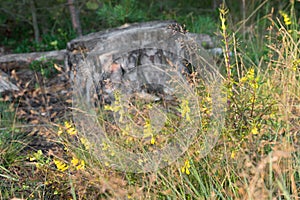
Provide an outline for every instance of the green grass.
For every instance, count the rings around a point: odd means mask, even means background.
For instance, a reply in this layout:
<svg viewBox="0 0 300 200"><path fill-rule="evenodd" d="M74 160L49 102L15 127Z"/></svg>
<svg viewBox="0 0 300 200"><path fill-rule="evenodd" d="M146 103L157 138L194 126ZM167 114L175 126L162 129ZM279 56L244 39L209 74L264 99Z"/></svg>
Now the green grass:
<svg viewBox="0 0 300 200"><path fill-rule="evenodd" d="M78 132L72 123L64 123L51 126L51 131L57 137L56 142L62 147L60 152L56 152L50 155L43 151L36 149L23 153L26 142L21 129L17 128L14 111L2 112L10 108L8 104L0 102L1 117L0 126L0 174L2 182L0 182L0 199L8 199L14 197L30 199L186 199L295 199L300 196L300 163L299 146L300 94L299 25L290 12L291 4L285 11L291 18L292 24L286 24L280 14L267 18L271 4L267 4L253 14L259 13L259 18L248 20L247 25L251 24L246 34L228 19L230 12L222 17L226 23L221 35L225 41L221 44L223 48L234 52L229 62L222 61L219 68L223 68L224 90L227 94L228 100L225 122L216 145L209 154L202 158L199 152L202 147L201 136L190 147L185 154L170 165L154 172L142 173L121 172L106 164L91 151L91 144L86 141L83 134ZM214 19L211 25L209 17L194 15L180 15L176 12L176 17L188 21L187 28L196 32L204 30L216 30ZM124 23L124 16L117 16L119 21L112 19L111 23ZM137 143L150 150L151 145ZM204 106L202 112L209 112ZM202 96L203 101L209 99ZM169 17L166 13L164 17Z"/></svg>
<svg viewBox="0 0 300 200"><path fill-rule="evenodd" d="M18 170L23 168L23 163L27 155L23 153L26 147L29 140L26 134L22 132L20 128L16 128L20 123L15 116L14 110L11 106L12 104L0 102L0 111L1 115L0 122L0 175L1 179L0 188L0 199L8 199L13 197L13 196L21 191L27 191L23 188L27 185L21 185L19 184L22 178L20 175L22 173L16 173Z"/></svg>

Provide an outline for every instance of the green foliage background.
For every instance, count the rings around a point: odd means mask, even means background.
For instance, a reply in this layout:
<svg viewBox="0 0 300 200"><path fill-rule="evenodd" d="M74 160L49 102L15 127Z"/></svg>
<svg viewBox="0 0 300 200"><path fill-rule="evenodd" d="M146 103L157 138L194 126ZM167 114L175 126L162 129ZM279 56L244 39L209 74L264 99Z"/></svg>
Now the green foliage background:
<svg viewBox="0 0 300 200"><path fill-rule="evenodd" d="M218 9L212 5L214 1L210 0L197 1L189 0L152 0L148 1L144 0L90 0L88 1L78 0L76 5L79 11L83 32L84 34L122 25L125 23L129 23L156 20L164 20L171 19L186 24L190 32L205 33L212 35L216 32L217 28L216 24L218 21ZM64 49L68 41L76 37L72 28L68 5L66 0L37 1L38 0L0 0L1 7L0 10L0 34L1 36L0 45L5 47L10 51L19 53L23 52L44 51L58 49ZM275 13L282 9L287 9L288 1L283 1L276 0L272 1L268 1L268 5L264 9L259 11L255 17L247 22L249 24L262 16L273 8L275 8ZM240 0L225 1L231 12L231 20L233 24L241 19L242 13ZM30 7L30 1L34 2L37 12L38 25L41 33L41 37L39 42L34 42L34 38L32 24L32 15ZM256 0L246 1L247 6L245 11L247 16L259 5L264 1L261 0L257 1ZM299 5L296 4L296 11L299 12ZM50 45L57 40L57 46ZM217 7L221 1L215 0Z"/></svg>

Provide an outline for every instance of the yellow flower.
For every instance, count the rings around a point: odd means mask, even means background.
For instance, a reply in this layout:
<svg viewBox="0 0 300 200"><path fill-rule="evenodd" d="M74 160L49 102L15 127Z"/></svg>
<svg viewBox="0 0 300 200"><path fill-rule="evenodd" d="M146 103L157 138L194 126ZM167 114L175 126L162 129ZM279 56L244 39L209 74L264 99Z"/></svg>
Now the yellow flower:
<svg viewBox="0 0 300 200"><path fill-rule="evenodd" d="M254 69L252 68L248 70L245 76L240 79L240 82L244 83L250 80L253 80L254 78Z"/></svg>
<svg viewBox="0 0 300 200"><path fill-rule="evenodd" d="M79 162L79 160L77 158L73 157L73 160L72 158L71 162L73 166L77 166Z"/></svg>
<svg viewBox="0 0 300 200"><path fill-rule="evenodd" d="M155 143L155 137L153 136L152 135L151 142L150 142L153 146Z"/></svg>
<svg viewBox="0 0 300 200"><path fill-rule="evenodd" d="M240 79L240 83L243 84L248 83L251 87L254 90L258 89L259 85L258 86L259 77L257 77L255 76L255 72L254 68L250 68L247 72L245 76Z"/></svg>
<svg viewBox="0 0 300 200"><path fill-rule="evenodd" d="M63 131L61 127L59 127L59 129L57 133L59 137L63 132Z"/></svg>
<svg viewBox="0 0 300 200"><path fill-rule="evenodd" d="M77 133L77 131L67 120L64 124L67 130L67 133L70 135L76 135Z"/></svg>
<svg viewBox="0 0 300 200"><path fill-rule="evenodd" d="M69 168L67 164L62 162L63 161L57 160L59 159L54 159L54 162L58 170L63 172Z"/></svg>
<svg viewBox="0 0 300 200"><path fill-rule="evenodd" d="M111 151L110 154L111 156L115 156L115 152L113 151Z"/></svg>
<svg viewBox="0 0 300 200"><path fill-rule="evenodd" d="M72 165L72 166L76 168L76 170L80 170L85 169L85 164L84 160L80 160L75 157L73 157L71 161Z"/></svg>
<svg viewBox="0 0 300 200"><path fill-rule="evenodd" d="M130 136L128 136L125 141L127 145L128 144L130 144L133 140L134 142L134 138Z"/></svg>
<svg viewBox="0 0 300 200"><path fill-rule="evenodd" d="M293 61L292 69L293 71L297 71L298 66L299 68L300 63L300 59L296 60Z"/></svg>
<svg viewBox="0 0 300 200"><path fill-rule="evenodd" d="M212 98L209 96L208 95L205 99L206 102L211 103L212 103Z"/></svg>
<svg viewBox="0 0 300 200"><path fill-rule="evenodd" d="M256 134L258 134L258 130L256 126L252 128L251 133L255 135Z"/></svg>
<svg viewBox="0 0 300 200"><path fill-rule="evenodd" d="M131 129L132 129L130 125L131 124L126 124L125 129L121 129L123 137L124 136L130 135L129 134Z"/></svg>
<svg viewBox="0 0 300 200"><path fill-rule="evenodd" d="M85 162L82 160L81 159L80 165L79 165L75 168L78 170L84 170L85 168Z"/></svg>
<svg viewBox="0 0 300 200"><path fill-rule="evenodd" d="M235 158L235 151L232 151L231 153L231 157L232 159Z"/></svg>
<svg viewBox="0 0 300 200"><path fill-rule="evenodd" d="M285 25L287 26L292 24L290 17L288 16L289 15L282 11L279 11L280 15L283 17Z"/></svg>
<svg viewBox="0 0 300 200"><path fill-rule="evenodd" d="M70 135L76 135L77 133L76 129L74 127L70 127L72 128L67 129L67 133Z"/></svg>
<svg viewBox="0 0 300 200"><path fill-rule="evenodd" d="M146 119L145 121L144 130L143 135L144 133L143 137L146 138L153 135L152 132L152 128L150 119Z"/></svg>
<svg viewBox="0 0 300 200"><path fill-rule="evenodd" d="M34 156L29 157L29 159L30 161L41 160L43 155L43 152L40 150L37 151L37 152L32 155Z"/></svg>
<svg viewBox="0 0 300 200"><path fill-rule="evenodd" d="M181 170L182 173L186 173L188 176L190 173L190 171L189 170L191 166L190 167L190 163L189 160L186 160L184 165L181 169Z"/></svg>
<svg viewBox="0 0 300 200"><path fill-rule="evenodd" d="M190 109L188 100L183 100L181 103L180 108L182 118L183 117L185 117L187 122L190 122L191 120L189 113L190 115Z"/></svg>
<svg viewBox="0 0 300 200"><path fill-rule="evenodd" d="M110 145L105 142L103 142L102 145L102 150L105 151L109 149L110 147Z"/></svg>
<svg viewBox="0 0 300 200"><path fill-rule="evenodd" d="M67 129L71 128L73 126L67 121L66 120L64 124Z"/></svg>
<svg viewBox="0 0 300 200"><path fill-rule="evenodd" d="M226 31L226 16L228 12L228 8L227 10L223 5L223 7L219 9L219 15L221 22L221 27L222 33L223 35Z"/></svg>
<svg viewBox="0 0 300 200"><path fill-rule="evenodd" d="M86 150L89 150L90 148L90 144L88 140L86 138L82 137L80 139L81 142L84 146Z"/></svg>

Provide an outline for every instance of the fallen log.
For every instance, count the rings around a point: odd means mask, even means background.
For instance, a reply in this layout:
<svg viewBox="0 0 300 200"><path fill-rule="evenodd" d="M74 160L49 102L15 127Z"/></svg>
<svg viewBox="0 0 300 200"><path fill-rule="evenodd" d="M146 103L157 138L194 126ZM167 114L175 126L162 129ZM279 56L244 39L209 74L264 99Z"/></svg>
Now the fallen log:
<svg viewBox="0 0 300 200"><path fill-rule="evenodd" d="M45 52L35 52L29 53L13 54L9 54L0 56L0 69L6 71L14 69L27 68L33 60L34 61L54 60L57 61L63 61L66 53L66 52L65 48L64 50L51 51Z"/></svg>

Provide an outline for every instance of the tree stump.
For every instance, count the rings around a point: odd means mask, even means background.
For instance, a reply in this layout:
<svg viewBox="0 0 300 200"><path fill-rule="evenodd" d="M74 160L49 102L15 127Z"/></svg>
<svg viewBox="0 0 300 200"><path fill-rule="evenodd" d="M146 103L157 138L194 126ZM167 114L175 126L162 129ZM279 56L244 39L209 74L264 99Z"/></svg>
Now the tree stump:
<svg viewBox="0 0 300 200"><path fill-rule="evenodd" d="M213 60L206 50L201 45L210 42L205 35L188 33L185 28L172 21L166 22L150 22L130 25L81 37L68 43L65 65L71 72L71 79L73 87L73 119L77 129L92 143L92 151L101 161L106 162L119 169L134 172L148 172L164 166L178 158L193 142L201 124L199 97L199 93L195 91L196 86L203 84L203 93L209 93L215 104L219 104L220 80ZM217 136L215 131L213 134L204 134L204 144L203 153L207 153L216 140ZM212 110L212 117L215 122L219 122L217 113L221 113L222 107L216 106ZM148 148L149 152L145 152L142 144L154 144L156 135L160 140L159 145ZM129 137L133 140L132 145L129 151L121 147ZM114 153L113 157L101 147L107 143ZM195 79L198 79L200 84L196 84ZM166 148L160 148L164 143Z"/></svg>
<svg viewBox="0 0 300 200"><path fill-rule="evenodd" d="M75 89L83 89L78 93L84 93L88 103L94 95L98 96L100 101L104 103L110 103L113 98L113 91L117 88L123 90L123 92L143 94L159 90L165 92L168 90L165 82L168 81L165 74L157 72L167 66L176 68L177 73L190 73L195 64L202 66L197 68L199 72L210 71L214 62L206 51L202 46L212 48L213 44L212 40L208 35L188 33L184 28L173 21L159 21L155 22L138 23L127 25L118 28L90 34L73 40L67 44L67 52L65 60L65 66L75 73L71 73L71 79L75 80L73 75L76 74ZM91 87L94 87L94 94L91 94Z"/></svg>
<svg viewBox="0 0 300 200"><path fill-rule="evenodd" d="M18 91L19 89L16 85L11 82L10 83L9 76L0 69L0 94L5 91L11 91L15 90Z"/></svg>

